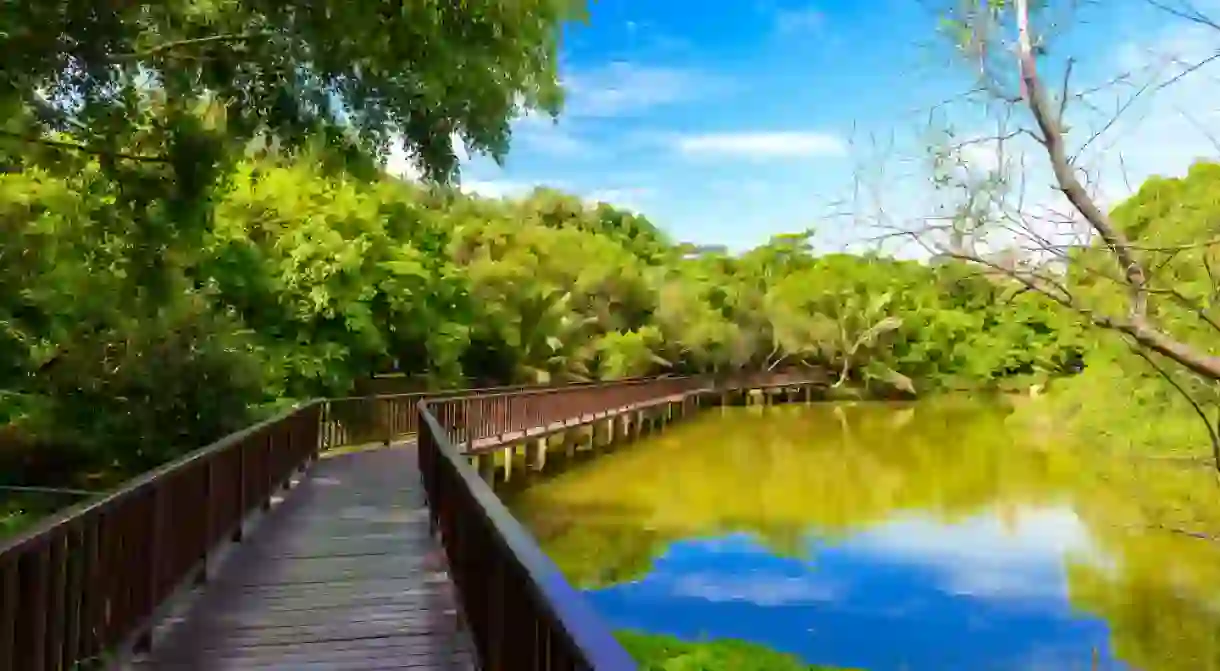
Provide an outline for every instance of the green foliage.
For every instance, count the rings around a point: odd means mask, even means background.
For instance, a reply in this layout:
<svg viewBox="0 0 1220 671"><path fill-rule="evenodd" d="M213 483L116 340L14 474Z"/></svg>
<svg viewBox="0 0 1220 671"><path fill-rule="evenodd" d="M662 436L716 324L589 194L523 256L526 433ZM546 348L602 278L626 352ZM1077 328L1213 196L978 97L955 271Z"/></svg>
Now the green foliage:
<svg viewBox="0 0 1220 671"><path fill-rule="evenodd" d="M683 641L674 637L630 631L618 631L616 637L640 664L641 671L833 671L828 667L805 664L795 657L777 652L762 646L736 640L722 639L694 642Z"/></svg>
<svg viewBox="0 0 1220 671"><path fill-rule="evenodd" d="M353 378L398 359L407 370L457 377L471 322L466 281L445 258L446 227L421 193L381 179L377 165L397 141L427 177L443 183L458 176L457 142L500 160L508 149L511 120L529 109L557 114L561 100L555 65L560 23L580 13L568 0L445 2L215 2L207 0L107 4L54 0L36 4L6 1L0 17L0 49L10 55L0 76L0 288L5 298L0 307L0 473L39 478L68 460L80 471L124 473L162 460L249 422L261 407L292 397L347 390Z"/></svg>
<svg viewBox="0 0 1220 671"><path fill-rule="evenodd" d="M1211 436L1198 411L1208 416L1214 428L1220 420L1220 385L1190 374L1160 356L1134 348L1126 338L1116 333L1094 332L1088 335L1084 372L1074 379L1058 381L1034 412L1052 415L1062 426L1117 449L1143 453L1201 454L1210 451ZM1220 164L1197 163L1184 178L1154 178L1112 212L1112 219L1130 238L1149 270L1149 319L1161 329L1200 351L1220 356L1220 223L1220 203L1216 195L1220 186ZM1101 248L1090 248L1076 255L1068 277L1070 289L1088 309L1111 313L1123 310L1127 300L1126 289L1114 280L1118 271L1112 259Z"/></svg>
<svg viewBox="0 0 1220 671"><path fill-rule="evenodd" d="M0 223L4 241L0 248L0 287L7 298L0 306L0 390L0 415L9 427L0 443L0 459L25 458L19 444L38 443L75 462L78 469L139 469L159 462L186 446L195 446L247 424L266 397L261 355L254 335L229 311L220 309L181 277L166 276L159 287L142 287L131 279L141 275L132 250L143 243L141 232L126 228L114 185L94 166L66 180L39 169L0 177Z"/></svg>
<svg viewBox="0 0 1220 671"><path fill-rule="evenodd" d="M394 134L400 133L429 175L444 180L456 174L458 163L450 135L458 135L469 148L502 157L507 148L510 120L525 108L556 112L560 101L555 64L559 22L577 15L577 4L563 0L529 0L507 4L490 0L457 3L434 0L400 3L361 0L357 2L218 2L199 0L105 5L79 0L56 0L40 3L6 2L0 20L0 49L11 56L0 78L0 103L7 137L42 138L47 131L69 135L63 141L111 158L124 154L169 166L186 195L207 184L225 153L256 138L294 146L316 137L383 153Z"/></svg>
<svg viewBox="0 0 1220 671"><path fill-rule="evenodd" d="M1 413L19 434L90 469L131 471L206 442L252 419L258 409L277 400L351 393L356 380L389 369L449 386L467 378L507 382L541 382L798 365L833 367L843 382L918 393L958 386L990 386L1016 375L1053 375L1073 353L1072 331L1046 303L1010 289L959 266L933 266L872 257L815 254L805 234L782 236L741 256L685 253L640 217L543 189L519 201L490 201L392 179L327 168L322 160L250 158L227 170L195 243L160 246L135 224L122 186L95 160L70 177L38 167L0 177L0 225L5 229L0 285L12 299L0 306ZM150 248L161 249L164 267L149 276L145 263Z"/></svg>
<svg viewBox="0 0 1220 671"><path fill-rule="evenodd" d="M0 37L20 59L3 74L4 160L18 169L0 177L0 415L23 463L31 450L67 455L87 469L126 471L157 462L249 421L272 402L352 391L355 381L375 371L398 371L440 387L464 380L538 382L798 366L829 367L839 383L910 395L956 388L1000 388L1039 381L1068 372L1088 344L1072 315L1031 293L957 262L925 264L864 255L817 254L809 231L781 236L741 255L675 244L644 217L543 188L519 200L487 200L385 177L369 159L399 133L430 177L454 177L453 135L473 149L503 154L509 119L524 107L557 108L554 63L556 27L572 10L562 1L424 3L386 13L384 5L171 2L153 11L93 8L66 1L15 8L0 21ZM1169 236L1157 223L1186 215L1166 203L1207 191L1154 183L1148 205L1129 207L1132 235ZM1183 268L1175 271L1194 290L1203 279Z"/></svg>

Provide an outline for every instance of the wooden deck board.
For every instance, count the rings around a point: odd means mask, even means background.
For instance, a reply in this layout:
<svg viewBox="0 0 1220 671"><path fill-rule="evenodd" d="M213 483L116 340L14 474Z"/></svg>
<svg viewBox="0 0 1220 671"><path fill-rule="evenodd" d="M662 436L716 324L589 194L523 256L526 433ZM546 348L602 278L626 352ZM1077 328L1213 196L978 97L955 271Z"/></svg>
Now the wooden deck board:
<svg viewBox="0 0 1220 671"><path fill-rule="evenodd" d="M447 575L435 565L443 558L429 532L413 445L348 453L322 460L225 560L207 584L196 591L181 608L158 626L152 651L123 663L125 668L146 671L152 669L219 671L254 669L420 669L475 669L473 648L456 615L455 599Z"/></svg>

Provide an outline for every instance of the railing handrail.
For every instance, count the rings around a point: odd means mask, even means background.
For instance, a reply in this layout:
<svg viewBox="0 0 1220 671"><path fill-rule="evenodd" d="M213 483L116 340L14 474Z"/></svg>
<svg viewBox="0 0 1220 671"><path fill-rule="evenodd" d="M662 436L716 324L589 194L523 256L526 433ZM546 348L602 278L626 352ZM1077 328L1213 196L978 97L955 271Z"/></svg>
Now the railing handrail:
<svg viewBox="0 0 1220 671"><path fill-rule="evenodd" d="M25 550L47 539L56 531L71 524L77 519L116 504L132 496L137 495L163 477L194 463L240 444L247 438L294 415L300 411L324 401L319 398L292 405L269 418L223 437L212 443L188 453L174 460L131 478L94 500L77 504L36 523L31 527L8 539L0 540L0 559L9 553Z"/></svg>
<svg viewBox="0 0 1220 671"><path fill-rule="evenodd" d="M454 470L493 530L493 541L501 544L526 573L526 587L538 597L537 601L578 651L583 664L595 671L616 671L636 668L637 664L614 636L582 594L569 583L555 563L540 548L529 533L513 515L452 442L449 432L432 412L429 406L449 399L423 399L416 405L441 457ZM605 387L625 385L611 382L600 385Z"/></svg>
<svg viewBox="0 0 1220 671"><path fill-rule="evenodd" d="M75 519L113 505L139 493L159 479L189 465L239 444L250 436L280 422L301 410L313 405L341 401L406 398L419 395L424 402L477 395L499 395L524 392L541 392L569 388L590 387L641 382L659 378L628 378L607 382L580 382L550 385L510 385L477 389L441 391L315 399L299 402L260 422L226 435L212 443L192 451L176 459L134 476L111 489L95 493L99 498L78 503L39 521L12 537L0 540L0 556L33 546L49 534L72 523Z"/></svg>
<svg viewBox="0 0 1220 671"><path fill-rule="evenodd" d="M476 388L466 388L373 394L356 396L330 397L325 400L331 402L404 399L414 397L431 399L444 399L489 394L500 394L527 391L542 391L573 388L593 387L610 383L621 383L680 377L663 375L655 377L636 377L613 380L598 380L552 383L538 384L505 385Z"/></svg>
<svg viewBox="0 0 1220 671"><path fill-rule="evenodd" d="M533 387L515 390L511 389L501 390L496 390L491 393L458 393L445 396L436 396L423 399L423 402L434 403L476 397L483 399L503 398L512 396L517 397L562 393L576 389L601 388L636 386L650 383L660 380L671 380L700 379L700 376L662 376L647 378L628 378L554 386L540 387Z"/></svg>
<svg viewBox="0 0 1220 671"><path fill-rule="evenodd" d="M11 538L0 540L0 556L37 542L39 537L70 523L74 518L113 504L138 493L158 479L188 465L238 444L251 435L280 422L301 410L316 404L343 401L421 397L421 402L428 403L479 395L484 397L549 393L578 388L638 385L661 379L693 379L706 376L674 376L624 378L616 380L579 382L544 385L512 385L460 390L445 390L314 399L297 403L262 421L227 435L208 445L197 449L167 463L133 477L110 490L98 493L99 498L72 506L41 521ZM750 377L759 373L751 373L732 377ZM773 375L779 375L788 371L776 371ZM709 382L719 382L710 378Z"/></svg>
<svg viewBox="0 0 1220 671"><path fill-rule="evenodd" d="M341 427L348 419L330 420L330 404L349 399L300 401L268 418L125 481L113 489L48 516L10 538L0 540L0 615L34 610L28 623L0 638L0 661L50 658L71 664L131 639L146 640L160 608L181 581L205 574L210 555L226 537L239 541L247 514L270 506L273 492L291 482L294 473L317 457L324 444L326 426ZM580 593L572 587L456 448L460 427L475 426L481 432L501 427L516 431L537 420L543 426L604 413L613 407L632 408L675 396L723 389L711 376L666 376L608 381L409 393L348 398L369 401L380 426L397 436L419 427L421 463L426 452L432 466L424 472L425 483L444 478L484 529L486 548L499 551L524 581L516 593L533 604L557 639L600 671L634 667L630 657ZM446 428L434 410L449 401L474 410L481 423L469 426L464 410L453 416L454 426ZM728 383L760 380L760 375L738 376ZM800 383L789 375L768 373L769 377ZM430 500L432 520L438 521L435 500ZM571 397L550 399L565 392Z"/></svg>
<svg viewBox="0 0 1220 671"><path fill-rule="evenodd" d="M561 657L591 671L618 671L638 666L581 592L575 589L469 461L461 446L481 438L521 440L522 436L542 440L547 427L566 426L618 409L640 408L658 402L710 392L714 393L756 384L764 387L803 384L820 379L816 372L786 371L739 371L719 379L709 375L675 376L602 382L591 386L502 391L484 394L458 394L421 399L418 403L419 455L431 520L441 533L441 539L451 563L450 570L463 600L469 599L482 615L468 619L480 654L498 655L502 637L507 624L496 617L513 618L510 614L483 613L482 602L501 603L512 588L516 599L524 600L522 616L532 612L537 619L523 626L529 631L538 626L543 640L562 639ZM545 650L507 652L507 669L548 657ZM490 583L482 576L488 562L505 562ZM547 400L546 395L571 395L572 399ZM513 588L503 582L510 573ZM596 391L607 390L604 399Z"/></svg>

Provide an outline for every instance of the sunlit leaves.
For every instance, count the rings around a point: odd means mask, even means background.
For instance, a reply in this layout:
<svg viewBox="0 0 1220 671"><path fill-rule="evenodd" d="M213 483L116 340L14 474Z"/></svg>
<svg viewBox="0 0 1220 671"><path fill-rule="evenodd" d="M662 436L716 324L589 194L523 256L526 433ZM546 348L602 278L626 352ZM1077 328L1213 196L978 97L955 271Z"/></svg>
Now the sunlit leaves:
<svg viewBox="0 0 1220 671"><path fill-rule="evenodd" d="M1220 355L1220 232L1217 187L1220 182L1220 165L1200 162L1184 178L1148 180L1136 195L1116 207L1110 218L1130 237L1134 252L1148 269L1149 322L1197 350ZM1210 442L1207 427L1182 391L1187 393L1214 425L1220 415L1220 388L1149 352L1151 362L1138 354L1122 336L1112 333L1091 333L1087 338L1088 350L1083 375L1052 387L1051 410L1069 427L1085 435L1102 436L1117 449L1195 453L1208 451ZM1075 254L1067 279L1074 296L1085 308L1111 314L1124 314L1129 298L1111 254L1098 245ZM1121 403L1133 409L1117 416L1105 409Z"/></svg>
<svg viewBox="0 0 1220 671"><path fill-rule="evenodd" d="M3 75L4 104L18 101L31 110L29 132L72 131L75 141L110 154L135 149L137 134L158 126L163 141L148 148L153 156L172 156L176 125L206 108L206 127L225 129L218 143L232 148L265 133L295 145L325 127L345 126L347 137L369 149L383 151L392 134L402 133L423 168L433 177L450 178L458 168L450 134L460 135L467 147L500 157L507 148L509 120L530 107L555 112L560 100L554 61L560 22L576 15L577 4L563 0L532 0L507 4L489 1L388 3L374 1L305 3L256 1L242 3L187 0L154 4L99 5L77 0L59 0L45 3L6 3L0 26L0 46L10 57Z"/></svg>

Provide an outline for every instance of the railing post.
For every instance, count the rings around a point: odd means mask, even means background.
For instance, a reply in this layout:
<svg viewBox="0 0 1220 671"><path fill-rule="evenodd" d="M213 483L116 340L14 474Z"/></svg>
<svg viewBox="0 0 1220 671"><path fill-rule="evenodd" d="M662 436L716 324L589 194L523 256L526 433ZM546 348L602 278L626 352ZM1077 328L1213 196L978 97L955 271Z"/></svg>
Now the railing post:
<svg viewBox="0 0 1220 671"><path fill-rule="evenodd" d="M322 405L319 412L319 431L317 444L313 449L310 461L316 460L320 452L328 448L330 443L333 439L332 435L333 431L331 419L331 400L322 401Z"/></svg>
<svg viewBox="0 0 1220 671"><path fill-rule="evenodd" d="M80 525L74 524L68 531L65 539L67 551L65 573L66 577L65 596L65 639L63 649L64 659L63 668L71 668L74 660L79 659L82 639L82 629L85 622L84 595L86 588L83 582L87 560L86 550L87 534Z"/></svg>
<svg viewBox="0 0 1220 671"><path fill-rule="evenodd" d="M147 619L154 611L158 601L157 597L160 581L160 570L163 551L163 499L162 488L155 483L149 496L149 537L145 548L144 559L147 573L145 591L143 602L139 604L139 619L145 623L145 629L140 632L134 644L134 651L139 652L146 652L151 649L153 626Z"/></svg>
<svg viewBox="0 0 1220 671"><path fill-rule="evenodd" d="M275 489L274 456L276 448L277 437L275 427L270 427L265 432L259 448L260 462L260 508L263 512L270 510L272 503L271 499Z"/></svg>
<svg viewBox="0 0 1220 671"><path fill-rule="evenodd" d="M67 537L57 536L51 540L48 556L49 569L48 589L51 602L47 619L47 665L49 669L58 670L63 666L66 623L65 617L67 578Z"/></svg>
<svg viewBox="0 0 1220 671"><path fill-rule="evenodd" d="M16 649L14 669L25 671L44 671L46 659L46 635L48 564L48 549L45 545L21 557L19 566L20 576L19 585L21 594L19 598L22 608L14 635Z"/></svg>
<svg viewBox="0 0 1220 671"><path fill-rule="evenodd" d="M201 585L206 583L208 579L210 552L211 545L216 534L216 528L215 475L214 460L209 459L204 463L203 490L203 499L202 503L204 510L202 554L199 558L199 569L193 580L195 585Z"/></svg>
<svg viewBox="0 0 1220 671"><path fill-rule="evenodd" d="M393 437L395 420L395 405L393 399L386 399L381 402L385 407L385 435L383 443L386 447L390 446Z"/></svg>
<svg viewBox="0 0 1220 671"><path fill-rule="evenodd" d="M234 484L237 514L237 520L231 536L231 541L236 543L242 541L244 536L244 519L247 512L246 502L247 486L246 482L248 475L247 460L246 455L248 451L246 442L243 441L236 446L238 466L238 476Z"/></svg>
<svg viewBox="0 0 1220 671"><path fill-rule="evenodd" d="M20 588L17 561L15 557L10 559L0 559L0 668L16 669L16 630L18 623Z"/></svg>

